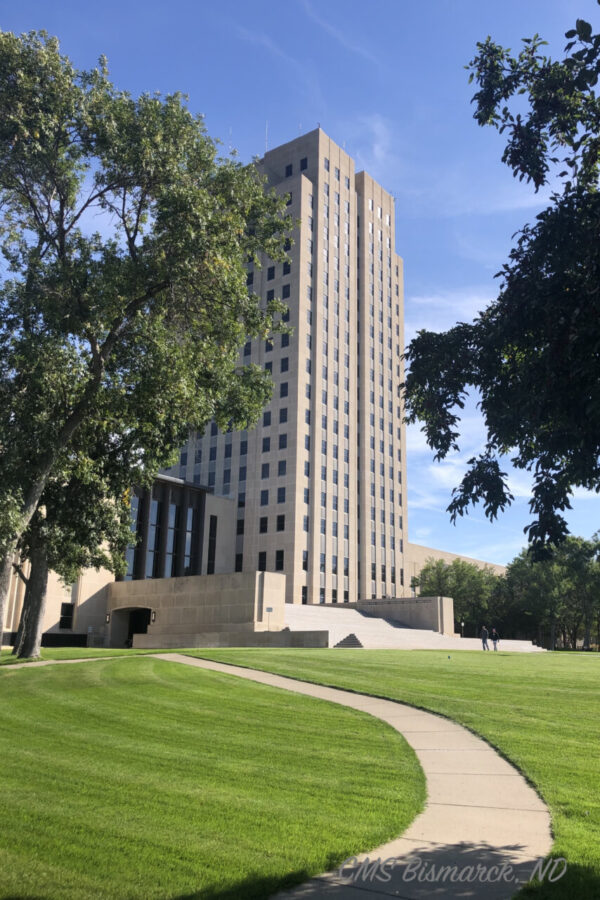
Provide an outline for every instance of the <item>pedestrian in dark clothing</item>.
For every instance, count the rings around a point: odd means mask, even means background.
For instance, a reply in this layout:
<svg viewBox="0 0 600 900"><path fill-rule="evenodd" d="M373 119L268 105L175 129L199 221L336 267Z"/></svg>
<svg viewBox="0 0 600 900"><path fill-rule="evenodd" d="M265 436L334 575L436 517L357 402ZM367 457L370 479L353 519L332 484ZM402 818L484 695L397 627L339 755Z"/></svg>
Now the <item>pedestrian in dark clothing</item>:
<svg viewBox="0 0 600 900"><path fill-rule="evenodd" d="M484 651L488 650L489 652L489 647L487 642L489 633L485 625L483 625L481 629L480 636L482 643L483 649Z"/></svg>
<svg viewBox="0 0 600 900"><path fill-rule="evenodd" d="M497 651L497 645L500 639L499 635L495 627L493 627L490 634L490 637L493 643L493 647L494 651Z"/></svg>

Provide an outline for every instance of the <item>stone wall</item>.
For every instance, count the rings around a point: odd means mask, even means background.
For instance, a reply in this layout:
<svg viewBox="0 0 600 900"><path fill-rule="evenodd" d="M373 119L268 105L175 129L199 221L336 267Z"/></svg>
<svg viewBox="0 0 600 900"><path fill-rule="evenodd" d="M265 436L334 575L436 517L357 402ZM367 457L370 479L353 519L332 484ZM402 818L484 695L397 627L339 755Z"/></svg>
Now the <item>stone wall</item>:
<svg viewBox="0 0 600 900"><path fill-rule="evenodd" d="M193 635L223 633L252 635L256 632L280 631L284 626L285 576L277 573L265 572L254 572L201 576L191 576L167 579L151 579L113 583L108 586L107 610L111 617L109 642L111 646L123 646L124 613L133 609L147 608L150 612L150 621L143 646L191 646L186 640ZM170 635L177 644L159 643ZM134 638L134 646L141 646L138 638Z"/></svg>
<svg viewBox="0 0 600 900"><path fill-rule="evenodd" d="M365 614L390 620L404 626L417 629L430 630L441 634L454 635L454 621L453 602L452 598L442 597L407 597L405 598L387 598L363 600L356 602L340 604L327 604L326 608L330 610L341 609L354 609ZM323 608L322 604L317 608Z"/></svg>
<svg viewBox="0 0 600 900"><path fill-rule="evenodd" d="M454 623L453 600L447 597L411 597L407 598L371 600L359 601L356 605L358 610L364 613L389 619L411 628L436 631L441 634L454 635Z"/></svg>
<svg viewBox="0 0 600 900"><path fill-rule="evenodd" d="M417 577L429 559L440 560L449 565L455 560L461 560L483 569L487 568L497 575L503 575L506 570L504 566L458 554L432 548L410 542L405 542L405 556L404 573L406 589L410 590L412 578Z"/></svg>
<svg viewBox="0 0 600 900"><path fill-rule="evenodd" d="M287 629L282 631L262 632L208 632L196 634L186 634L182 636L170 634L157 635L143 634L137 635L134 640L134 647L160 649L235 647L291 647L296 648L311 647L328 648L328 631L324 630L312 631L291 631Z"/></svg>

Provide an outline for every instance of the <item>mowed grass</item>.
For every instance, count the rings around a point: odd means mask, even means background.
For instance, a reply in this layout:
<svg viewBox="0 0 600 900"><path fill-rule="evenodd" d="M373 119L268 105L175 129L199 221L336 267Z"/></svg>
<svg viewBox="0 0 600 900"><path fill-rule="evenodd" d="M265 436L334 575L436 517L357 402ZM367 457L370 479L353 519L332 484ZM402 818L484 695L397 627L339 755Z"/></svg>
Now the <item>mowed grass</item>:
<svg viewBox="0 0 600 900"><path fill-rule="evenodd" d="M76 647L46 648L42 647L40 658L19 659L11 654L11 649L4 649L0 657L0 665L15 665L34 662L41 660L75 660L93 658L110 658L118 656L133 656L160 653L160 650L136 649L112 649Z"/></svg>
<svg viewBox="0 0 600 900"><path fill-rule="evenodd" d="M0 674L2 709L0 733L0 782L3 812L0 818L0 897L13 899L126 898L260 898L336 865L358 850L367 850L401 832L423 807L425 791L423 774L412 751L393 728L367 715L315 699L154 658L135 657L63 666L4 668Z"/></svg>
<svg viewBox="0 0 600 900"><path fill-rule="evenodd" d="M596 654L536 654L456 652L450 655L436 651L298 650L267 650L243 649L192 651L193 655L257 668L310 681L399 700L448 716L484 737L525 774L550 807L555 841L553 855L568 860L567 874L559 881L525 889L540 898L590 900L600 899L600 657Z"/></svg>

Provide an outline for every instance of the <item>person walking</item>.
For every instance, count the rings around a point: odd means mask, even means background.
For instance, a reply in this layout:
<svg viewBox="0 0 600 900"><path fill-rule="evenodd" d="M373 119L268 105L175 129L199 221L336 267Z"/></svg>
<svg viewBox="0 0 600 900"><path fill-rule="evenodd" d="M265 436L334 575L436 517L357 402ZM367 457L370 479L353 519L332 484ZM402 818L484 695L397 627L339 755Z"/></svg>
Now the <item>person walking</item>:
<svg viewBox="0 0 600 900"><path fill-rule="evenodd" d="M497 645L499 641L500 640L499 635L495 627L493 627L490 634L490 637L493 643L493 647L494 651L497 651Z"/></svg>
<svg viewBox="0 0 600 900"><path fill-rule="evenodd" d="M480 636L482 643L483 650L485 651L490 649L487 642L488 640L489 632L484 624L481 629Z"/></svg>

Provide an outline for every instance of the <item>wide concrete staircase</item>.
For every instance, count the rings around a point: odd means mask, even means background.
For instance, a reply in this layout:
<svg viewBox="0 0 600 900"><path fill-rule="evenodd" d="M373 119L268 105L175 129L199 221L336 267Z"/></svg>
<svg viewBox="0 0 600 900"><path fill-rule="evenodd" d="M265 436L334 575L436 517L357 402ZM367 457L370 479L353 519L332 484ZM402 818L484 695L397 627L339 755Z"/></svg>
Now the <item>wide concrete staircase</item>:
<svg viewBox="0 0 600 900"><path fill-rule="evenodd" d="M285 625L292 631L329 631L328 647L378 649L398 649L481 650L481 641L475 638L450 637L436 632L403 627L385 619L367 615L356 610L338 606L329 606L285 604ZM542 648L533 645L527 641L508 641L500 641L499 650L523 652L544 652Z"/></svg>

